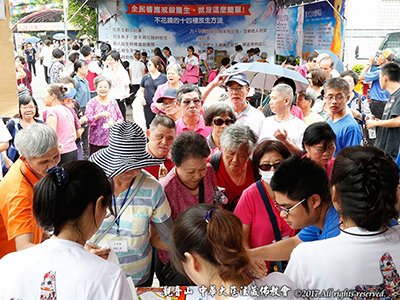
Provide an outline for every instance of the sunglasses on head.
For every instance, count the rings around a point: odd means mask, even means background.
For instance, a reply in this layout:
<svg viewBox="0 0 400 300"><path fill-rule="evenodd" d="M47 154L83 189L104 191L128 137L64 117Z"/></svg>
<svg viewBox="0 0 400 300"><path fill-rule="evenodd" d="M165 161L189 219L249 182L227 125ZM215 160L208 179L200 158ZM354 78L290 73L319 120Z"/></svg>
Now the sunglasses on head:
<svg viewBox="0 0 400 300"><path fill-rule="evenodd" d="M229 126L230 125L235 123L235 121L233 119L229 118L225 120L224 120L221 118L217 118L213 119L213 121L214 125L218 126L222 126L225 122L225 125Z"/></svg>
<svg viewBox="0 0 400 300"><path fill-rule="evenodd" d="M276 170L280 164L282 162L277 162L273 164L268 164L266 163L259 165L259 169L263 171L269 171L273 168L272 167Z"/></svg>

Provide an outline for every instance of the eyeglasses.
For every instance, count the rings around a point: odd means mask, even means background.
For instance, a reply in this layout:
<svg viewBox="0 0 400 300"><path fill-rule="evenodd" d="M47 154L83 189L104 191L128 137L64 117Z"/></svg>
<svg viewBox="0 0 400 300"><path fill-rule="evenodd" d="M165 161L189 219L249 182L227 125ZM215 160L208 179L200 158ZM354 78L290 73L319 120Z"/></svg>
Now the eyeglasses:
<svg viewBox="0 0 400 300"><path fill-rule="evenodd" d="M224 123L227 127L228 126L235 123L235 120L234 120L230 118L229 118L225 120L224 120L221 118L214 118L213 121L214 125L218 126L222 126Z"/></svg>
<svg viewBox="0 0 400 300"><path fill-rule="evenodd" d="M332 101L334 99L337 101L343 101L345 98L346 97L342 94L338 94L336 95L326 95L324 98L329 101Z"/></svg>
<svg viewBox="0 0 400 300"><path fill-rule="evenodd" d="M193 103L195 106L199 106L201 104L201 100L199 99L185 99L187 100L183 100L182 102L184 106L189 106L193 101Z"/></svg>
<svg viewBox="0 0 400 300"><path fill-rule="evenodd" d="M244 91L244 87L236 88L231 88L229 87L227 88L228 92L233 93L240 93Z"/></svg>
<svg viewBox="0 0 400 300"><path fill-rule="evenodd" d="M263 171L269 171L273 168L272 167L276 170L280 164L282 162L280 161L278 162L277 162L273 164L268 164L266 163L259 165L259 169Z"/></svg>
<svg viewBox="0 0 400 300"><path fill-rule="evenodd" d="M305 198L299 202L295 205L288 209L281 206L275 201L275 206L278 211L285 216L288 216L290 213L292 211L301 204L305 201L306 201L307 198Z"/></svg>

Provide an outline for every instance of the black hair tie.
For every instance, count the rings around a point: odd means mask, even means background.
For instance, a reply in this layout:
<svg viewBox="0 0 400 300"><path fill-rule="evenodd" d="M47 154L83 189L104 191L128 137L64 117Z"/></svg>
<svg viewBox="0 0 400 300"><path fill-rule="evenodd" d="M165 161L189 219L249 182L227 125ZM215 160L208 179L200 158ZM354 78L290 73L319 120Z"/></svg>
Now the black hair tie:
<svg viewBox="0 0 400 300"><path fill-rule="evenodd" d="M45 171L49 174L56 174L57 184L59 187L65 187L68 181L68 175L64 168L63 168L59 166L55 166Z"/></svg>

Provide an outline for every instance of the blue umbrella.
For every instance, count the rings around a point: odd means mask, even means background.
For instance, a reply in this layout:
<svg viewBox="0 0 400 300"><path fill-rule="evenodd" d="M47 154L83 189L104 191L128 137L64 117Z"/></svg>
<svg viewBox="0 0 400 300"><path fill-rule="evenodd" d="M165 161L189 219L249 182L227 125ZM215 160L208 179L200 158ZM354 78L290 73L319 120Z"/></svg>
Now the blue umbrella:
<svg viewBox="0 0 400 300"><path fill-rule="evenodd" d="M252 63L238 63L228 68L225 72L230 75L241 73L245 73L249 81L251 87L258 88L262 90L271 90L275 82L278 78L283 77L289 78L293 80L296 86L296 91L305 91L309 84L308 80L296 71L291 70L278 65L267 63L254 62Z"/></svg>
<svg viewBox="0 0 400 300"><path fill-rule="evenodd" d="M26 43L36 43L40 41L41 39L37 37L33 36L28 38L27 38L23 41Z"/></svg>
<svg viewBox="0 0 400 300"><path fill-rule="evenodd" d="M321 54L325 53L327 54L333 59L334 63L334 68L340 73L344 71L344 65L342 61L340 59L336 54L329 50L325 50L319 49L321 50L315 50L316 53Z"/></svg>
<svg viewBox="0 0 400 300"><path fill-rule="evenodd" d="M69 37L64 34L66 33L57 33L53 35L53 38L56 40L65 40L66 38L69 39Z"/></svg>

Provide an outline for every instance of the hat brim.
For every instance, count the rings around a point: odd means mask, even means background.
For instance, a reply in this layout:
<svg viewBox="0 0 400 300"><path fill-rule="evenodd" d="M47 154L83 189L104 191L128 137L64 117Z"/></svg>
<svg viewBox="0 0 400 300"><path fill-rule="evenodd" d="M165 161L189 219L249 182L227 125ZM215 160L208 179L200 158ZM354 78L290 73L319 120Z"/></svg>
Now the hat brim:
<svg viewBox="0 0 400 300"><path fill-rule="evenodd" d="M168 96L163 96L159 98L155 101L158 103L161 103L165 100L176 99L176 97Z"/></svg>
<svg viewBox="0 0 400 300"><path fill-rule="evenodd" d="M230 82L235 82L241 85L242 86L247 86L245 85L249 86L249 82L239 79L230 79L230 80L226 82L226 86L228 86Z"/></svg>
<svg viewBox="0 0 400 300"><path fill-rule="evenodd" d="M126 156L116 156L111 153L108 147L99 150L90 156L89 160L95 163L102 168L108 178L113 178L127 171L149 167L159 165L164 162L164 159L155 158L146 152L145 155L141 156L140 160L130 155Z"/></svg>

